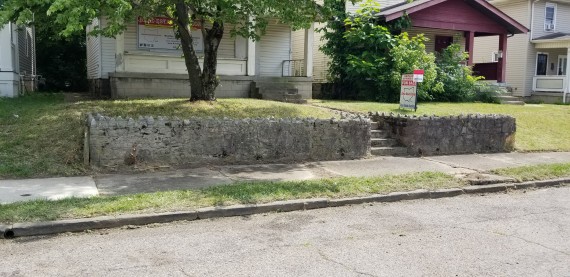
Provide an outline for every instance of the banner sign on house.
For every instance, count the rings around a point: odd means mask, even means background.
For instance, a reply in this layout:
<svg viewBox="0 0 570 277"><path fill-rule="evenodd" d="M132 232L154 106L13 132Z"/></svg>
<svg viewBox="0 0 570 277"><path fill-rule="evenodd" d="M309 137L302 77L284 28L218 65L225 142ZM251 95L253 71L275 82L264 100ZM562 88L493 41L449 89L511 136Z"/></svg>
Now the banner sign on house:
<svg viewBox="0 0 570 277"><path fill-rule="evenodd" d="M417 108L417 84L414 80L414 74L403 74L401 83L400 104L400 108L404 109L404 108L416 110Z"/></svg>
<svg viewBox="0 0 570 277"><path fill-rule="evenodd" d="M145 20L144 18L140 17L138 19L138 48L151 49L178 50L181 44L180 40L176 38L173 27L174 23L173 19L162 17L156 17ZM199 25L194 24L192 27L192 33L193 45L196 52L199 52L203 51L203 42L201 29Z"/></svg>

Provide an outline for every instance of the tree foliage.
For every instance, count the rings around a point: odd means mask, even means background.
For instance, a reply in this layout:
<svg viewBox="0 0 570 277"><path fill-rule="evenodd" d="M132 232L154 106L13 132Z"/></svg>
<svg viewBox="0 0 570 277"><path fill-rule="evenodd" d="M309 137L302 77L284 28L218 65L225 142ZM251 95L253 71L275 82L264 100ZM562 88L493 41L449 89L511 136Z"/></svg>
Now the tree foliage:
<svg viewBox="0 0 570 277"><path fill-rule="evenodd" d="M154 16L165 16L173 18L175 22L175 31L181 40L181 45L191 85L191 100L211 100L215 99L214 91L218 84L218 80L216 76L217 68L217 53L220 42L223 38L224 30L229 26L232 37L237 35L259 40L270 20L276 19L285 24L289 24L293 29L306 28L319 17L323 18L327 16L327 3L333 0L326 0L324 6L319 6L312 0L145 0L3 0L0 10L0 23L9 21L30 22L40 6L49 5L47 13L57 25L63 26L60 33L67 36L84 31L86 26L95 18L106 16L108 24L94 30L91 35L103 35L112 37L124 31L128 23L133 22L139 15L146 18ZM190 26L197 23L201 24L204 44L203 67L199 62L199 58L193 48L193 43Z"/></svg>

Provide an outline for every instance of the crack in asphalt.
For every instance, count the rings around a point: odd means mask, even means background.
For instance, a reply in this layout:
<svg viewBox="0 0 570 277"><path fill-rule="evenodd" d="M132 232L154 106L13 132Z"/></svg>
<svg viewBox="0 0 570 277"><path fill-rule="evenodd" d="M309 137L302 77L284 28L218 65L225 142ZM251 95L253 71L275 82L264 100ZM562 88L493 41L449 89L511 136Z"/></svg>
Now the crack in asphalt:
<svg viewBox="0 0 570 277"><path fill-rule="evenodd" d="M323 258L326 261L337 264L348 270L358 274L361 275L374 277L378 277L379 276L368 273L359 271L358 270L333 259L329 257L325 254L322 252L323 251L319 249L317 250L322 259Z"/></svg>

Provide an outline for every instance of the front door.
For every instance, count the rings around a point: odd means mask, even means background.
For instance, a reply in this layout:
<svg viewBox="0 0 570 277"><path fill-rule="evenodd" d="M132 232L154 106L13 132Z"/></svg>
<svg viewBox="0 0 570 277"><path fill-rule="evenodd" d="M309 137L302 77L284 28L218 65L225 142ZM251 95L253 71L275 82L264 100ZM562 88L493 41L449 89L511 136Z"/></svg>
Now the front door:
<svg viewBox="0 0 570 277"><path fill-rule="evenodd" d="M567 71L567 69L568 59L566 55L562 55L558 56L558 75L566 75Z"/></svg>
<svg viewBox="0 0 570 277"><path fill-rule="evenodd" d="M440 53L450 45L453 43L453 37L449 36L436 36L435 39L435 51L438 53Z"/></svg>

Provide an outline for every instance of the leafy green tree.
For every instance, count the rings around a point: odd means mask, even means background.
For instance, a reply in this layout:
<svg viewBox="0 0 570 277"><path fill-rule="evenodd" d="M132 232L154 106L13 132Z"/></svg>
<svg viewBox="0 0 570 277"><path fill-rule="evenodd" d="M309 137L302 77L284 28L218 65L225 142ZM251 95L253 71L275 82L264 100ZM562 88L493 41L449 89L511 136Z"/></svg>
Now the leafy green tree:
<svg viewBox="0 0 570 277"><path fill-rule="evenodd" d="M33 24L35 28L36 42L37 73L45 79L45 85L41 89L52 91L87 91L86 63L86 36L85 32L74 33L69 36L61 36L58 30L64 26L55 27L51 19L46 14L48 6L41 7L42 12L36 12Z"/></svg>
<svg viewBox="0 0 570 277"><path fill-rule="evenodd" d="M91 35L101 34L107 36L114 36L124 31L128 22L132 22L138 17L165 16L173 18L175 22L175 32L179 36L191 86L191 100L215 100L214 92L219 83L216 73L218 48L222 39L226 26L232 26L231 32L232 36L237 35L258 40L263 33L270 19L275 18L283 23L291 25L293 29L306 28L318 18L326 18L328 14L328 3L333 0L325 0L324 5L319 6L312 0L155 0L4 0L0 4L0 24L12 20L20 22L26 22L31 20L38 7L47 3L49 7L46 14L52 17L55 23L60 24L65 27L60 31L64 35L70 35L77 32L83 32L86 26L91 23L94 18L105 16L108 20L109 24L100 29L94 30ZM202 67L193 46L193 40L191 34L191 25L197 22L201 24L204 44L204 63Z"/></svg>

